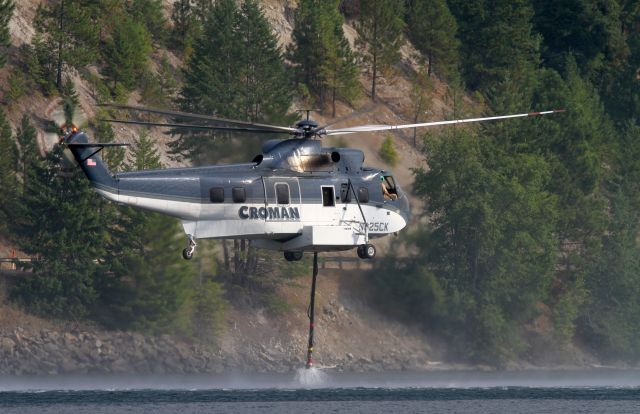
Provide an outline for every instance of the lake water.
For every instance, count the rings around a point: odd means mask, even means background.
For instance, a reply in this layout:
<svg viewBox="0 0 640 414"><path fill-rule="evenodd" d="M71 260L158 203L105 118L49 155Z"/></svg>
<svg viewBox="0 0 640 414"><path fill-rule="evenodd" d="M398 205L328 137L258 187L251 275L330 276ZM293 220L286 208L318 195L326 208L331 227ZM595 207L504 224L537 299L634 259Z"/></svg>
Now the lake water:
<svg viewBox="0 0 640 414"><path fill-rule="evenodd" d="M244 374L217 376L101 376L33 378L27 377L0 377L0 414L61 413L253 413L424 413L640 413L640 370L541 371L500 373L456 372L413 373L405 372L355 374L302 370L293 374Z"/></svg>

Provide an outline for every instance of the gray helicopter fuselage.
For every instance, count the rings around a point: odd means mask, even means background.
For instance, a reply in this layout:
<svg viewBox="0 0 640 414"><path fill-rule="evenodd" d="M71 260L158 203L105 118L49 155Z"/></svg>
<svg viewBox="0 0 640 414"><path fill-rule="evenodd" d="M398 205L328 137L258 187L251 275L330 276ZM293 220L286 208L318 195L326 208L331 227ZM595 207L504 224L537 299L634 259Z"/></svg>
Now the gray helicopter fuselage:
<svg viewBox="0 0 640 414"><path fill-rule="evenodd" d="M283 251L308 250L341 250L364 244L369 239L397 232L406 226L410 213L407 197L395 183L391 175L379 170L363 166L364 157L361 151L347 148L322 148L319 141L286 140L269 142L263 146L263 153L256 157L252 163L184 168L173 168L108 174L103 162L98 155L86 156L92 152L86 148L71 150L98 193L115 202L158 212L181 219L185 232L195 238L234 238L251 239L256 247ZM70 143L86 141L86 135L80 133ZM392 192L392 198L383 194L383 184Z"/></svg>

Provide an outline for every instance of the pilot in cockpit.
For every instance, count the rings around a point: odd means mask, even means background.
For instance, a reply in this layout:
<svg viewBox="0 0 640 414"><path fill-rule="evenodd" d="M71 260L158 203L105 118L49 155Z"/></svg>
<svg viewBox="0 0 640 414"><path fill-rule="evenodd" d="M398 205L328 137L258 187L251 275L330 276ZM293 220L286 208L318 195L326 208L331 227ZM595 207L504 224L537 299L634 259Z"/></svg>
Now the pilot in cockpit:
<svg viewBox="0 0 640 414"><path fill-rule="evenodd" d="M385 200L395 200L399 197L393 191L392 193L388 187L388 183L389 184L383 175L380 176L381 180L381 185L383 196Z"/></svg>

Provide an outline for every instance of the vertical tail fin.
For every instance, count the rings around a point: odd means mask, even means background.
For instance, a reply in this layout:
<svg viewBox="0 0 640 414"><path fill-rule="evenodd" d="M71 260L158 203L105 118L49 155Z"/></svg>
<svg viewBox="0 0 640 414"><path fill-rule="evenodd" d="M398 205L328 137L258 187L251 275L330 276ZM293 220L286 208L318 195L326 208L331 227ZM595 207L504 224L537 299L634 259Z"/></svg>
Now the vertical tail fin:
<svg viewBox="0 0 640 414"><path fill-rule="evenodd" d="M117 182L100 156L98 151L107 146L124 145L122 144L89 143L88 136L83 132L75 132L64 137L63 141L71 151L75 159L93 186L97 188L114 190L117 186Z"/></svg>

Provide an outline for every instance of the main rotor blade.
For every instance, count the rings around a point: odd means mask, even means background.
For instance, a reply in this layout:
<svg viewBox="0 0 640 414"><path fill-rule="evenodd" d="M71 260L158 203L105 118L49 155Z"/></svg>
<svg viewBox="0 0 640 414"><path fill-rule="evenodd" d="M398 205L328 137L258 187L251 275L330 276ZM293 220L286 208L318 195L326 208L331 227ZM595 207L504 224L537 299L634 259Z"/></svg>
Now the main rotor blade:
<svg viewBox="0 0 640 414"><path fill-rule="evenodd" d="M162 123L138 121L132 121L112 119L102 119L103 121L115 123L128 124L133 125L152 126L179 129L202 130L238 132L264 133L279 134L284 133L281 131L277 131L269 129L250 128L238 127L231 127L207 125L189 125L173 123Z"/></svg>
<svg viewBox="0 0 640 414"><path fill-rule="evenodd" d="M439 121L423 123L396 125L365 125L338 129L328 130L322 135L338 135L355 133L360 132L372 132L379 131L403 129L425 127L456 124L471 123L495 120L546 115L556 113L565 112L564 108L559 110L554 110L508 115L479 118L462 119L445 121Z"/></svg>
<svg viewBox="0 0 640 414"><path fill-rule="evenodd" d="M325 125L316 128L312 130L312 134L313 133L320 131L328 127L348 120L368 112L382 105L381 103L370 102L361 108L361 109L333 120L329 123Z"/></svg>
<svg viewBox="0 0 640 414"><path fill-rule="evenodd" d="M132 111L144 112L180 118L204 121L232 124L258 128L263 130L270 129L276 132L281 132L294 133L297 131L295 128L248 122L215 117L211 116L174 111L143 107L118 104L107 103L105 104L98 104L98 106L112 107L118 109L124 109Z"/></svg>

